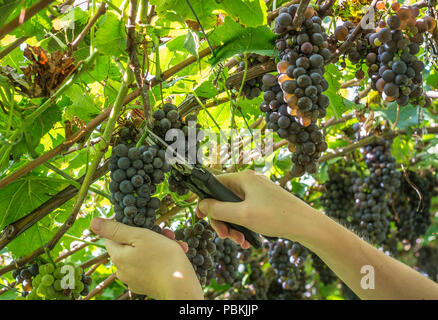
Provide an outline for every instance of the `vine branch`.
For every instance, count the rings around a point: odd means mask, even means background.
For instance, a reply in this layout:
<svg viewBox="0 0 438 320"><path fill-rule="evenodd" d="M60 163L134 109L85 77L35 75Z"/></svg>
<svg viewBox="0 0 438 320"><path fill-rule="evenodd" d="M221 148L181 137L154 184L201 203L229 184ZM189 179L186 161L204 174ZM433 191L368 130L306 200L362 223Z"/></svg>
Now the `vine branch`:
<svg viewBox="0 0 438 320"><path fill-rule="evenodd" d="M106 120L111 113L113 107L109 107L102 111L97 117L92 120L83 128L71 136L70 139L66 140L56 147L11 174L0 180L0 189L13 182L55 156L60 154L93 130L104 121ZM191 64L197 61L195 57L192 56L162 73L161 81L154 78L151 80L150 85L152 87L161 83ZM123 105L128 104L139 96L139 90L137 89L127 95L123 102ZM209 47L199 53L199 58L202 58L210 54Z"/></svg>
<svg viewBox="0 0 438 320"><path fill-rule="evenodd" d="M346 52L346 50L350 48L352 44L357 37L362 31L362 22L364 22L370 9L374 9L375 5L378 0L373 0L367 12L362 18L360 22L358 24L353 31L339 48L337 49L335 54L333 54L332 58L329 63L335 63L342 54Z"/></svg>
<svg viewBox="0 0 438 320"><path fill-rule="evenodd" d="M148 84L146 80L141 74L141 69L137 54L136 32L135 31L137 11L137 0L130 0L127 28L127 41L126 50L129 56L129 66L134 73L137 85L143 104L143 109L144 117L148 123L152 118L152 112L148 93L146 88Z"/></svg>
<svg viewBox="0 0 438 320"><path fill-rule="evenodd" d="M321 6L319 10L318 11L318 15L322 18L330 14L332 10L333 5L335 4L336 0L326 0Z"/></svg>
<svg viewBox="0 0 438 320"><path fill-rule="evenodd" d="M105 3L102 3L99 8L95 15L93 17L78 36L70 45L71 51L76 51L79 46L80 43L85 37L88 33L92 27L103 14L105 14L107 8Z"/></svg>
<svg viewBox="0 0 438 320"><path fill-rule="evenodd" d="M39 2L27 9L21 10L20 15L8 23L1 28L0 29L0 39L1 39L14 30L18 27L22 25L40 11L44 9L53 2L55 1L53 0L42 0Z"/></svg>
<svg viewBox="0 0 438 320"><path fill-rule="evenodd" d="M100 283L85 297L80 300L89 300L100 293L106 288L113 282L115 281L117 277L116 273L113 273L106 279Z"/></svg>
<svg viewBox="0 0 438 320"><path fill-rule="evenodd" d="M17 237L47 215L74 197L78 193L78 189L74 186L70 185L55 195L35 209L29 214L5 227L0 235L0 250ZM108 171L109 159L104 162L104 164L97 169L93 177L93 182L100 178ZM76 180L80 185L84 180L85 175Z"/></svg>
<svg viewBox="0 0 438 320"><path fill-rule="evenodd" d="M301 1L298 8L292 23L292 28L295 29L299 28L305 19L305 15L304 14L310 2L310 0L301 0Z"/></svg>

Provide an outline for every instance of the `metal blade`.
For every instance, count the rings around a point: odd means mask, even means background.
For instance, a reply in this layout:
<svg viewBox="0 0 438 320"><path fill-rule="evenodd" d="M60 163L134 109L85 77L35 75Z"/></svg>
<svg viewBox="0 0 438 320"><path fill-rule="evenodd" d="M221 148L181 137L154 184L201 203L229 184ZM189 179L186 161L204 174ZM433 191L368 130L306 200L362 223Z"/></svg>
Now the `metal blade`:
<svg viewBox="0 0 438 320"><path fill-rule="evenodd" d="M171 165L175 167L177 170L182 171L185 173L190 170L190 171L193 170L193 166L187 162L187 160L181 156L178 152L169 145L157 135L153 132L152 132L147 126L145 130L148 132L148 138L150 138L155 144L159 144L162 147L167 151L171 152L176 158L176 159L175 163L171 163ZM181 166L185 167L183 168L179 167Z"/></svg>

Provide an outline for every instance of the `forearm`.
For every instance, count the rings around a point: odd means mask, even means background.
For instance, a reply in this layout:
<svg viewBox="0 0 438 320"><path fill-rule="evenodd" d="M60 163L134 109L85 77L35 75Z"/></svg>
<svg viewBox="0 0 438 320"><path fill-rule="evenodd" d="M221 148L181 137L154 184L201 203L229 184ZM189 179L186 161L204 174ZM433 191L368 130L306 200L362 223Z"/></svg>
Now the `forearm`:
<svg viewBox="0 0 438 320"><path fill-rule="evenodd" d="M362 299L438 299L438 284L427 278L406 265L386 255L358 237L352 232L316 210L308 208L309 227L297 240L314 252ZM370 266L374 273L374 289L363 289L360 283L364 277L369 276L368 272L361 273L363 266Z"/></svg>

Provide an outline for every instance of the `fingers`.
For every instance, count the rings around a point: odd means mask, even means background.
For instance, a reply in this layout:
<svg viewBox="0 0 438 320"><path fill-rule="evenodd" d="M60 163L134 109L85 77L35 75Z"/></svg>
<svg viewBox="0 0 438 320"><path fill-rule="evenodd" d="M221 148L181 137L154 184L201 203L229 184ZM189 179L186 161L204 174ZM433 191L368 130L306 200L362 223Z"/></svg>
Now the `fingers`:
<svg viewBox="0 0 438 320"><path fill-rule="evenodd" d="M229 229L227 225L223 222L217 220L211 219L210 222L210 224L212 227L216 232L219 237L223 239L228 237L229 235Z"/></svg>
<svg viewBox="0 0 438 320"><path fill-rule="evenodd" d="M220 238L224 239L225 238L229 238L244 249L248 249L250 246L249 242L245 239L243 234L237 230L231 229L223 222L212 219L211 219L210 223L213 228L216 232Z"/></svg>
<svg viewBox="0 0 438 320"><path fill-rule="evenodd" d="M240 232L234 229L230 228L229 231L229 238L239 245L243 245L243 244L245 240L244 235Z"/></svg>
<svg viewBox="0 0 438 320"><path fill-rule="evenodd" d="M115 241L121 244L126 244L133 245L133 240L138 231L137 228L132 227L116 222L112 220L107 220L99 218L94 218L91 222L90 227L96 234L101 236L101 237Z"/></svg>
<svg viewBox="0 0 438 320"><path fill-rule="evenodd" d="M210 218L222 221L236 223L234 224L242 225L244 221L245 206L244 202L223 202L212 199L204 199L198 203L198 207L201 216L206 216L207 214Z"/></svg>
<svg viewBox="0 0 438 320"><path fill-rule="evenodd" d="M183 249L184 253L187 253L189 248L188 249L188 244L185 242L181 241L177 241L177 242L181 247Z"/></svg>
<svg viewBox="0 0 438 320"><path fill-rule="evenodd" d="M250 244L246 239L242 245L241 244L242 249L249 249L251 245Z"/></svg>
<svg viewBox="0 0 438 320"><path fill-rule="evenodd" d="M175 233L171 230L166 228L162 230L161 234L172 240L175 240ZM188 249L188 245L186 242L180 241L176 241L181 247L183 249L184 253L187 253Z"/></svg>
<svg viewBox="0 0 438 320"><path fill-rule="evenodd" d="M172 240L176 239L175 238L175 235L173 231L169 229L166 228L162 230L161 234Z"/></svg>
<svg viewBox="0 0 438 320"><path fill-rule="evenodd" d="M242 199L246 198L245 197L245 188L244 179L246 174L242 172L240 173L232 173L215 176L219 181L233 191L237 195Z"/></svg>
<svg viewBox="0 0 438 320"><path fill-rule="evenodd" d="M203 213L199 210L199 202L198 205L196 208L196 215L200 218L205 218L207 215Z"/></svg>

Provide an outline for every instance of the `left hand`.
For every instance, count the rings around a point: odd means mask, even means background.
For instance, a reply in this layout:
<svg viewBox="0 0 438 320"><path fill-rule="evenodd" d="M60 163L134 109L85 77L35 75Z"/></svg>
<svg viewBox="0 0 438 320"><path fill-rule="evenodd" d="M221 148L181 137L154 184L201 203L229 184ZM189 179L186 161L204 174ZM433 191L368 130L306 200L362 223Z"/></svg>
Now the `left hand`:
<svg viewBox="0 0 438 320"><path fill-rule="evenodd" d="M203 299L202 289L191 264L181 247L186 250L187 244L179 244L171 239L175 237L171 230L164 230L163 235L147 229L132 227L110 220L96 218L91 221L91 229L97 234L106 239L105 244L113 262L117 268L117 277L129 286L130 290L138 294L143 294L156 299Z"/></svg>

